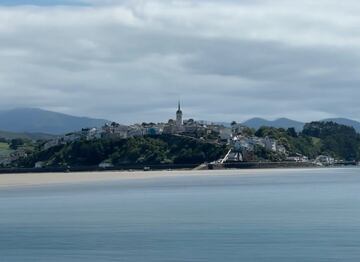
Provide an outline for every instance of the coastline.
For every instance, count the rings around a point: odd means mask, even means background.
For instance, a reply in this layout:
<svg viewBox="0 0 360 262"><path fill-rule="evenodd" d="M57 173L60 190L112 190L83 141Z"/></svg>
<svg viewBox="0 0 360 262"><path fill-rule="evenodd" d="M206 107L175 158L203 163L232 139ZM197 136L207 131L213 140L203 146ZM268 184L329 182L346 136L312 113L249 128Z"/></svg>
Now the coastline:
<svg viewBox="0 0 360 262"><path fill-rule="evenodd" d="M63 173L34 173L0 174L0 189L24 187L46 186L49 185L66 185L86 183L107 182L112 182L136 179L157 179L173 177L218 176L250 175L256 175L279 174L288 172L290 170L295 173L299 173L308 170L320 171L322 172L327 170L327 168L281 168L277 169L238 169L216 170L192 170L170 171L150 171L146 172L142 171L107 171Z"/></svg>

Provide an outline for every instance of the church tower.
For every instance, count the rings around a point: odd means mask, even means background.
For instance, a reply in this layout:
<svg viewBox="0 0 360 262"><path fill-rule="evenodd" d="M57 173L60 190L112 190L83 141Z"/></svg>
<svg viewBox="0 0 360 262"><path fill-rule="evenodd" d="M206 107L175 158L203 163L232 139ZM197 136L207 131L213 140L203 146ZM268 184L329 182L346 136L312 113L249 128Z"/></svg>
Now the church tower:
<svg viewBox="0 0 360 262"><path fill-rule="evenodd" d="M178 110L176 112L176 123L177 127L181 127L183 125L182 114L180 102L179 100L178 105Z"/></svg>

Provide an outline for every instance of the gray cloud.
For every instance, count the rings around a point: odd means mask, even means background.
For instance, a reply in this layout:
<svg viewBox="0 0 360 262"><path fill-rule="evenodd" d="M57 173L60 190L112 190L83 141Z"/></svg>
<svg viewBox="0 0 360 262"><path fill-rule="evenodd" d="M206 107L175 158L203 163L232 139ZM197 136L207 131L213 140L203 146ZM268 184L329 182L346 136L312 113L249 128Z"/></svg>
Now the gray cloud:
<svg viewBox="0 0 360 262"><path fill-rule="evenodd" d="M213 120L243 120L255 116L274 118L283 116L305 121L333 116L343 116L359 119L360 106L356 98L360 95L359 83L360 19L357 14L360 9L360 4L355 1L338 2L333 0L305 1L298 3L291 1L203 1L88 1L86 6L24 6L0 7L0 108L32 106L74 114L108 118L127 123L139 121L161 121L171 117L179 97L183 102L185 116Z"/></svg>

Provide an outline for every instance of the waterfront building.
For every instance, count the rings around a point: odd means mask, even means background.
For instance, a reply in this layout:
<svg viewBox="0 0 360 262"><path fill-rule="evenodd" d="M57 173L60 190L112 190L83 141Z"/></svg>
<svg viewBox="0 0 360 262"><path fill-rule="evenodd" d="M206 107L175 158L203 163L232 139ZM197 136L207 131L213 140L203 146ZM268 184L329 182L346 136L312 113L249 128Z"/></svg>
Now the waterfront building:
<svg viewBox="0 0 360 262"><path fill-rule="evenodd" d="M34 168L43 168L45 164L44 162L40 161L39 161L35 163Z"/></svg>
<svg viewBox="0 0 360 262"><path fill-rule="evenodd" d="M101 169L102 168L106 169L107 168L111 168L115 166L110 162L104 161L102 162L98 165Z"/></svg>
<svg viewBox="0 0 360 262"><path fill-rule="evenodd" d="M316 158L315 163L319 165L327 166L335 164L335 159L333 157L325 155L321 155Z"/></svg>
<svg viewBox="0 0 360 262"><path fill-rule="evenodd" d="M308 157L305 156L301 154L297 153L293 154L287 157L286 159L287 161L296 162L309 162L309 161Z"/></svg>

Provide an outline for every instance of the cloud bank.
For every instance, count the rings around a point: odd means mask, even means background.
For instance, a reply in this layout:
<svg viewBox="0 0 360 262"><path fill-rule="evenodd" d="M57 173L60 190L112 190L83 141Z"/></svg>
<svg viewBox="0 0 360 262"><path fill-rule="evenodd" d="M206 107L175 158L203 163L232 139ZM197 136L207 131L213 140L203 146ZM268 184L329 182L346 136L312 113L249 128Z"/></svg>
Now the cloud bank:
<svg viewBox="0 0 360 262"><path fill-rule="evenodd" d="M172 116L179 98L183 101L185 117L218 121L245 120L254 116L274 118L283 116L305 121L337 116L344 116L359 120L360 106L357 99L360 95L359 53L360 49L360 3L351 0L344 2L328 0L294 2L281 0L275 2L263 0L249 1L146 1L136 0L110 1L83 0L69 6L70 1L61 1L51 4L44 1L37 6L24 2L10 6L0 5L0 109L19 107L39 107L71 114L103 117L125 123L141 121L164 121Z"/></svg>

